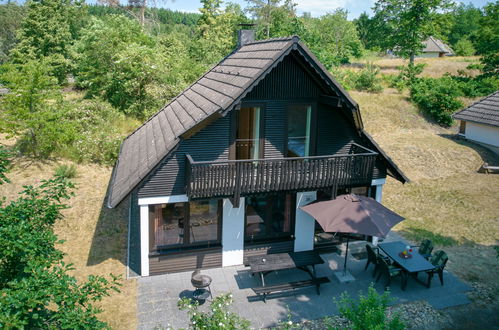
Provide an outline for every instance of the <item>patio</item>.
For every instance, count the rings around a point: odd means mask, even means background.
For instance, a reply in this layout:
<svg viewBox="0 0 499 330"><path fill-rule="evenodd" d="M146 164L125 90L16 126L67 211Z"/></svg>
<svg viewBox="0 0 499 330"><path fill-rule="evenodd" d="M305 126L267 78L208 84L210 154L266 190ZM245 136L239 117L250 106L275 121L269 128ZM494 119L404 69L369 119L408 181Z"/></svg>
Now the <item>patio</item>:
<svg viewBox="0 0 499 330"><path fill-rule="evenodd" d="M202 273L211 276L213 280L211 287L214 296L224 293L232 292L234 299L233 310L241 316L250 320L254 329L275 326L279 321L287 318L288 307L294 321L311 320L338 313L334 298L346 291L352 296L356 296L360 290L365 291L372 280L373 265L364 271L366 259L357 260L349 252L348 269L355 278L353 282L340 284L333 275L334 270L342 269L343 257L335 253L321 255L326 262L316 267L318 277L327 276L332 282L321 285L321 294L317 295L315 288L304 289L270 296L265 303L250 289L261 285L259 276L250 276L249 268L240 266L203 270ZM188 318L185 311L179 311L177 304L179 297L191 297L194 289L190 283L191 272L184 272L138 279L138 329L164 328L171 327L175 329L188 326ZM446 270L444 276L445 285L441 286L438 278L434 278L430 290L410 278L405 291L402 292L400 279L393 279L390 289L396 303L424 300L431 304L434 308L439 309L468 303L469 301L465 293L472 289ZM309 278L305 272L297 269L273 272L264 278L269 285L291 281L296 281ZM401 240L400 236L391 233L384 242ZM383 278L375 286L379 293L383 292ZM426 274L421 274L420 278L426 280ZM202 307L209 307L209 300ZM356 252L354 247L350 252Z"/></svg>

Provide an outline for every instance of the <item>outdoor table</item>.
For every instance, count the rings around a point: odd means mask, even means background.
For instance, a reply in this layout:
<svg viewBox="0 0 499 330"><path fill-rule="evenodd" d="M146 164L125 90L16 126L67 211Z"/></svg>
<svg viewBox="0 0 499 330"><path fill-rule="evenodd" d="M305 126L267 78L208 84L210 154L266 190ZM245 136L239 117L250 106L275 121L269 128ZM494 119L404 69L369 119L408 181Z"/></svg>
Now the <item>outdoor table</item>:
<svg viewBox="0 0 499 330"><path fill-rule="evenodd" d="M403 269L406 274L416 274L420 272L429 270L434 269L434 265L433 265L416 251L410 252L411 258L402 258L399 254L406 249L407 245L406 243L399 241L394 241L396 242L382 243L378 245L381 250L390 258L395 262ZM403 290L407 283L407 276L405 276L404 280L402 287Z"/></svg>
<svg viewBox="0 0 499 330"><path fill-rule="evenodd" d="M299 252L279 253L260 256L252 256L247 258L252 274L260 274L262 284L265 288L265 283L264 276L273 271L296 268L306 272L314 279L316 278L315 265L324 263L324 261L318 252L314 251L303 251ZM311 266L313 270L311 273L307 266Z"/></svg>

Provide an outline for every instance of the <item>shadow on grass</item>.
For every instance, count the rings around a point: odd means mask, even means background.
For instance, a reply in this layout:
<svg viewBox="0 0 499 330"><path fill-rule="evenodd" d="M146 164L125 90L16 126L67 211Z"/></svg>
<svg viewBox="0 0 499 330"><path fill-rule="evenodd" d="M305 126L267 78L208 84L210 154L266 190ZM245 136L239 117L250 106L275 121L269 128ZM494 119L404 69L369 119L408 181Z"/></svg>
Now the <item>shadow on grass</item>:
<svg viewBox="0 0 499 330"><path fill-rule="evenodd" d="M461 244L463 242L459 242L453 238L446 236L441 235L424 229L418 228L405 228L396 232L400 234L405 238L415 242L419 242L425 239L430 239L435 245L442 246L452 246L457 244Z"/></svg>
<svg viewBox="0 0 499 330"><path fill-rule="evenodd" d="M125 199L117 207L110 209L106 207L107 193L100 206L100 213L93 237L92 242L87 261L87 266L97 265L109 259L114 259L120 261L123 265L127 265L127 252L128 230L128 217L130 198Z"/></svg>
<svg viewBox="0 0 499 330"><path fill-rule="evenodd" d="M454 134L438 134L442 137L450 140L458 144L469 147L475 150L479 154L483 161L488 163L492 165L499 165L499 155L495 154L494 152L479 144Z"/></svg>

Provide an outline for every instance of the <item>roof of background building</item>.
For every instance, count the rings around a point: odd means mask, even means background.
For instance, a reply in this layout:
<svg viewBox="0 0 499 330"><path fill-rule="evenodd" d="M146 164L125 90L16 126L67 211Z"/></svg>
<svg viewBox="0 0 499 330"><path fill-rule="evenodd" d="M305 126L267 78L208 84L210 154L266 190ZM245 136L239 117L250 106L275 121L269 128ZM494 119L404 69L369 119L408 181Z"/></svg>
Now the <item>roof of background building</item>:
<svg viewBox="0 0 499 330"><path fill-rule="evenodd" d="M448 55L454 55L454 53L452 49L442 41L438 39L431 36L428 39L423 42L424 46L423 52L442 52Z"/></svg>
<svg viewBox="0 0 499 330"><path fill-rule="evenodd" d="M499 91L497 91L476 102L464 109L454 114L452 118L456 119L490 125L499 127Z"/></svg>

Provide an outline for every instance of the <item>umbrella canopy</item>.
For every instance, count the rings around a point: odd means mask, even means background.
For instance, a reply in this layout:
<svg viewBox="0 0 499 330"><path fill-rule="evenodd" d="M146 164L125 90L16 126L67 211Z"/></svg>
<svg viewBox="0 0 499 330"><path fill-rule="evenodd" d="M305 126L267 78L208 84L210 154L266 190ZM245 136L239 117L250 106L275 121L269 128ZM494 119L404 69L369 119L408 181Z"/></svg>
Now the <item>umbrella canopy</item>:
<svg viewBox="0 0 499 330"><path fill-rule="evenodd" d="M314 217L324 230L326 232L354 233L381 237L385 237L394 225L405 219L403 217L390 210L373 199L368 197L360 196L352 194L338 196L337 199L310 204L300 208Z"/></svg>

